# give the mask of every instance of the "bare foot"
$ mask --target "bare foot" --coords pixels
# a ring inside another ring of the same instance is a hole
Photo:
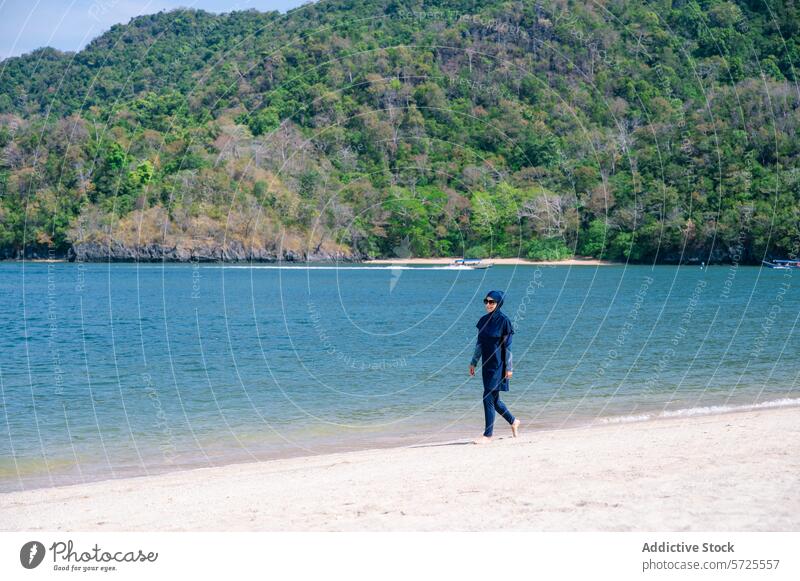
[[[517,437],[519,428],[521,424],[520,420],[518,418],[512,423],[511,428],[513,437]]]
[[[481,436],[481,437],[473,441],[474,444],[486,444],[491,442],[492,438],[491,437]]]

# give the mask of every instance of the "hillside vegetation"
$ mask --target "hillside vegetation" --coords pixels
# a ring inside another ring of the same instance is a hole
[[[789,1],[470,1],[325,0],[283,14],[245,11],[219,15],[187,9],[140,17],[114,27],[76,54],[46,48],[0,63],[0,255],[160,260],[442,256],[515,256],[554,260],[575,254],[636,262],[721,261],[757,262],[764,258],[799,254],[800,196],[800,94],[796,75],[800,62],[800,7]]]

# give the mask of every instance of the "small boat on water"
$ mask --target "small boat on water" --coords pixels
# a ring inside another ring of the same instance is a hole
[[[447,268],[460,269],[487,269],[493,265],[490,263],[483,263],[481,259],[467,259],[463,258],[454,260],[451,264],[447,265]]]
[[[770,268],[779,269],[796,269],[800,268],[800,260],[774,260],[770,261],[762,260],[762,263]]]

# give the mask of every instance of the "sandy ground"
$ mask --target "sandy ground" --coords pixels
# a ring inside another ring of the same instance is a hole
[[[800,522],[800,408],[779,409],[544,432],[523,432],[512,440],[507,425],[498,426],[493,443],[481,446],[462,441],[206,468],[169,474],[0,494],[0,527],[4,530],[135,531],[436,530],[481,531],[489,530],[712,531],[799,531]]]
[[[483,259],[482,262],[494,265],[512,265],[577,266],[581,265],[590,266],[602,266],[623,264],[609,261],[588,258],[586,259],[579,258],[556,261],[534,261],[523,258],[492,258],[490,259]],[[387,264],[410,265],[445,265],[450,264],[459,257],[453,257],[449,258],[440,258],[376,259],[363,261],[364,264]]]

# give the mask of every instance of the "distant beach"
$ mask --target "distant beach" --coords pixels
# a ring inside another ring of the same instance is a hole
[[[262,260],[227,260],[207,261],[212,264],[220,263],[234,265],[243,263],[268,264],[292,264],[298,262],[303,262],[325,264],[338,263],[373,264],[432,265],[447,265],[462,257],[440,257],[438,258],[398,258],[355,260],[340,260],[336,258],[316,259],[305,261],[278,259],[266,261]],[[600,266],[619,265],[623,263],[591,258],[576,258],[553,261],[537,261],[521,258],[492,258],[482,259],[482,262],[497,265],[531,265],[560,266]],[[29,258],[21,259],[7,258],[0,261],[14,263],[69,263],[67,258]],[[166,258],[162,260],[116,260],[112,262],[142,264],[163,262],[170,263],[191,262],[191,260],[182,261]],[[108,258],[97,258],[89,261],[83,260],[79,262],[109,263]]]
[[[543,265],[548,266],[552,265],[559,266],[597,266],[618,265],[622,263],[590,258],[576,258],[554,261],[536,261],[524,258],[516,257],[518,258],[493,258],[481,259],[483,263],[498,265]],[[392,264],[415,265],[435,265],[450,264],[461,257],[446,257],[442,258],[405,258],[375,259],[362,261],[366,264]]]
[[[800,407],[616,424],[579,429],[526,432],[514,440],[503,425],[490,445],[476,446],[463,439],[387,449],[376,449],[234,465],[12,493],[0,495],[0,525],[4,531],[490,531],[524,530],[539,531],[797,531],[800,525]]]

